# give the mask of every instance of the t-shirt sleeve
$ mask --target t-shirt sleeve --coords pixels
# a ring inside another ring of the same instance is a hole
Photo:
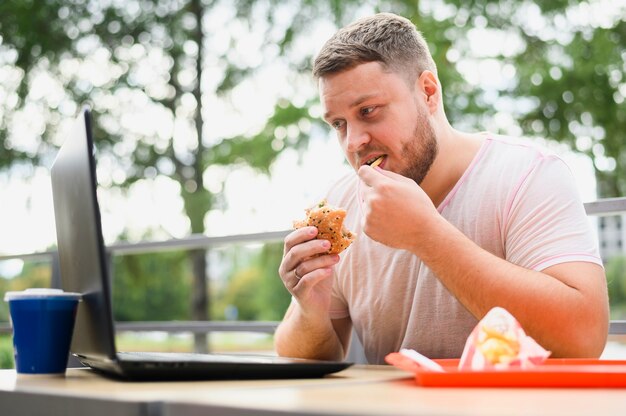
[[[512,196],[507,211],[508,215],[504,223],[506,259],[521,266],[538,271],[557,264],[577,261],[590,262],[602,265],[597,242],[597,234],[593,231],[591,218],[586,215],[580,195],[572,174],[565,162],[555,156],[545,156],[537,161],[522,180],[518,189]]]

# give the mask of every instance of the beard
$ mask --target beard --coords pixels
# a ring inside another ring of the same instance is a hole
[[[415,181],[418,185],[421,184],[431,167],[438,153],[438,146],[436,136],[433,127],[423,113],[419,112],[411,138],[405,142],[402,148],[402,153],[403,159],[407,161],[408,165],[398,173]]]

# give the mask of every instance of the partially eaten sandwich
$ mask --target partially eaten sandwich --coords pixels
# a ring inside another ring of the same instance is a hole
[[[334,207],[328,204],[327,200],[324,199],[314,207],[306,210],[306,217],[304,220],[294,221],[293,226],[297,229],[306,226],[315,226],[318,230],[317,239],[324,239],[330,241],[331,245],[326,254],[336,254],[340,253],[350,246],[355,239],[355,235],[350,231],[345,228],[343,224],[346,216],[346,209]]]

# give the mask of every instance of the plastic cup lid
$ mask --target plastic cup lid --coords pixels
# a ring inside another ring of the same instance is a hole
[[[60,289],[42,288],[30,288],[23,291],[14,291],[6,292],[4,298],[5,301],[9,301],[19,299],[38,299],[45,298],[68,299],[75,299],[80,300],[82,296],[80,293],[66,292]]]

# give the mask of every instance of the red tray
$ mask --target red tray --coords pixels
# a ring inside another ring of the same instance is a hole
[[[418,385],[428,387],[573,387],[626,388],[626,360],[572,359],[548,359],[543,364],[530,369],[522,369],[518,368],[502,370],[471,371],[458,369],[458,359],[446,359],[434,360],[444,367],[445,372],[437,372],[424,369],[411,360],[399,353],[391,353],[385,358],[388,363],[407,371],[413,372]]]

